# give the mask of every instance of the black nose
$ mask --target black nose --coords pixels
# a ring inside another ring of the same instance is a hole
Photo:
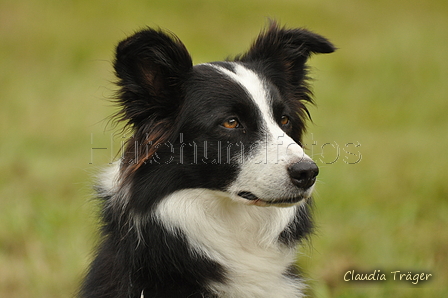
[[[288,168],[288,172],[290,177],[293,184],[300,188],[306,189],[310,187],[315,183],[319,170],[318,166],[312,161],[302,161],[290,165]]]

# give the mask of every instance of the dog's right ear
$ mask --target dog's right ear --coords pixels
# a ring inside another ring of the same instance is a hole
[[[183,98],[182,85],[192,67],[192,59],[182,42],[176,36],[152,29],[145,29],[120,42],[116,49],[116,56],[114,67],[118,80],[117,84],[120,88],[118,96],[118,102],[122,108],[118,115],[119,120],[123,120],[138,130],[142,126],[150,125],[173,116]]]

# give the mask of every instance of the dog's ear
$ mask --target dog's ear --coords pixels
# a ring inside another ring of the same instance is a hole
[[[295,88],[294,94],[287,94],[302,100],[311,100],[306,93],[308,93],[306,82],[306,67],[305,63],[312,53],[332,53],[335,49],[332,43],[325,38],[319,35],[304,29],[287,29],[279,27],[276,22],[271,21],[268,29],[260,34],[247,53],[236,58],[235,60],[250,63],[255,63],[265,73],[266,77],[281,89],[285,89],[285,82],[288,86],[288,90],[279,90],[282,92],[291,91]]]
[[[118,102],[122,108],[118,115],[119,120],[125,120],[130,125],[137,129],[142,125],[149,125],[148,121],[153,123],[173,116],[183,97],[182,90],[182,84],[192,68],[192,60],[187,50],[180,40],[176,37],[154,29],[145,29],[120,42],[116,49],[116,56],[114,67],[118,80],[117,84],[120,88],[118,96]]]
[[[173,133],[176,114],[184,98],[183,85],[192,69],[192,60],[186,48],[178,38],[171,34],[152,29],[145,29],[120,42],[116,49],[116,56],[114,67],[118,80],[117,84],[120,88],[118,94],[117,102],[121,108],[115,116],[115,120],[126,121],[127,126],[132,128],[134,135],[128,142],[124,152],[122,166],[130,173],[134,172],[150,158],[156,152],[158,147],[168,141]]]

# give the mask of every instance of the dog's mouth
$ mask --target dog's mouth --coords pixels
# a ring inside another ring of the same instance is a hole
[[[238,197],[239,196],[249,201],[254,205],[261,206],[289,206],[294,205],[298,203],[304,199],[306,199],[306,197],[302,195],[293,197],[276,199],[277,200],[271,200],[269,201],[258,198],[257,196],[252,193],[248,191],[242,191],[238,193]]]

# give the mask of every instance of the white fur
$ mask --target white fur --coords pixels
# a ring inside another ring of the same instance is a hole
[[[129,186],[123,187],[120,182],[121,177],[120,166],[120,161],[116,161],[111,165],[104,170],[99,176],[99,196],[106,197],[110,196],[110,198],[107,202],[109,207],[112,207],[124,210],[128,203],[129,193]]]
[[[113,164],[103,170],[99,175],[98,180],[100,181],[100,185],[99,185],[101,189],[100,195],[104,196],[111,195],[117,192],[118,188],[119,174],[120,166],[120,162],[114,162]]]
[[[209,288],[221,297],[243,298],[301,297],[304,285],[284,275],[286,269],[295,262],[296,249],[285,245],[278,241],[279,235],[293,219],[296,212],[300,205],[287,208],[249,206],[232,201],[227,193],[205,189],[188,189],[175,192],[160,202],[156,209],[155,216],[171,233],[176,234],[179,230],[183,232],[196,253],[202,254],[223,265],[226,270],[228,280],[224,283],[210,283]]]

